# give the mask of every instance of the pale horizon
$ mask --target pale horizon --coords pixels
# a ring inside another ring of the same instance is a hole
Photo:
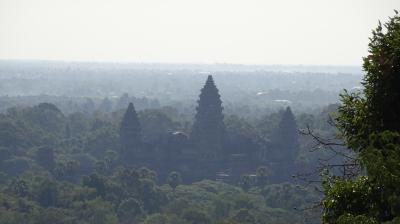
[[[267,1],[255,0],[247,1],[207,0],[199,2],[178,0],[162,1],[153,0],[145,1],[109,1],[99,0],[73,1],[61,0],[57,1],[45,0],[32,1],[24,0],[0,0],[0,59],[10,60],[42,60],[76,62],[146,63],[191,64],[232,64],[255,65],[277,65],[358,66],[362,65],[362,57],[367,55],[367,46],[372,29],[376,28],[379,20],[386,21],[400,5],[394,0],[347,1],[343,0],[333,2],[313,0],[301,1]]]

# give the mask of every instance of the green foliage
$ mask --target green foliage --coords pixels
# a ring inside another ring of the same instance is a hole
[[[174,215],[168,215],[157,213],[156,213],[148,216],[147,216],[143,223],[144,224],[188,224],[190,223]]]
[[[181,185],[173,191],[170,187],[159,187],[146,176],[140,176],[140,171],[133,169],[119,169],[111,176],[104,176],[93,174],[85,177],[81,186],[71,183],[52,180],[43,174],[34,173],[26,174],[19,179],[12,181],[9,188],[0,192],[0,223],[18,223],[22,220],[29,220],[29,223],[76,223],[80,224],[95,223],[163,223],[178,224],[201,223],[307,223],[301,218],[301,214],[291,209],[274,209],[267,207],[268,203],[265,196],[271,196],[274,192],[260,193],[254,188],[252,192],[246,193],[239,188],[228,184],[208,180],[194,183],[190,185]],[[318,216],[314,216],[314,220],[318,220]],[[284,200],[292,200],[290,197]]]
[[[43,207],[57,206],[56,205],[58,196],[57,183],[54,182],[49,180],[44,180],[40,185],[36,194],[38,199],[37,200],[39,204]]]
[[[176,129],[177,125],[171,118],[161,111],[159,110],[152,110],[148,109],[148,110],[141,111],[139,114],[140,121],[142,122],[142,128],[143,140],[145,140],[149,142],[155,142],[166,135],[167,133]]]
[[[37,151],[36,155],[37,163],[43,167],[48,170],[53,170],[55,166],[54,155],[53,149],[49,147],[40,147]]]
[[[210,224],[211,222],[211,218],[205,214],[205,213],[195,209],[187,209],[183,211],[182,215],[183,219],[184,219],[190,223],[195,224]]]
[[[256,223],[256,220],[254,216],[246,209],[241,209],[234,215],[233,220],[234,220],[239,223],[248,224]]]
[[[247,192],[254,184],[255,180],[248,175],[243,175],[241,178],[239,185],[240,185],[243,190]]]
[[[356,150],[363,149],[368,143],[369,135],[375,132],[380,132],[385,130],[394,131],[400,131],[400,119],[398,115],[400,112],[400,79],[399,75],[400,69],[400,17],[396,12],[395,16],[390,18],[388,22],[384,24],[383,28],[381,24],[373,31],[369,46],[369,55],[365,57],[363,67],[366,72],[363,83],[364,89],[362,93],[351,93],[345,92],[342,96],[342,104],[339,108],[339,112],[340,116],[338,120],[339,127],[342,131],[344,136],[350,147]]]
[[[107,181],[106,178],[100,175],[96,174],[92,174],[83,178],[83,186],[84,186],[96,189],[97,195],[102,197],[104,198],[106,194]]]
[[[0,115],[0,223],[25,223],[29,224],[48,223],[78,224],[101,223],[163,223],[178,224],[201,223],[310,223],[318,219],[318,214],[309,215],[308,219],[302,217],[302,212],[292,209],[302,201],[310,202],[309,198],[319,198],[317,193],[309,191],[299,191],[282,183],[270,185],[278,181],[270,174],[274,172],[281,174],[281,165],[272,168],[266,160],[268,156],[267,151],[270,147],[268,136],[263,136],[263,128],[269,129],[270,133],[276,132],[275,126],[261,128],[256,124],[259,120],[230,115],[223,122],[222,103],[217,89],[210,76],[200,96],[197,120],[194,126],[191,140],[184,134],[190,132],[191,114],[181,114],[181,108],[148,109],[140,111],[138,117],[132,104],[128,109],[107,113],[112,107],[106,99],[100,111],[93,111],[93,102],[86,102],[80,107],[69,101],[65,115],[53,104],[41,104],[37,106],[11,109],[5,114]],[[231,184],[209,180],[198,181],[207,175],[214,180],[217,169],[227,176],[232,175],[233,179],[227,179]],[[194,136],[199,126],[219,135],[200,130],[203,139],[204,147],[199,147]],[[281,115],[277,113],[271,117],[265,116],[266,124],[276,123],[277,128]],[[131,154],[121,151],[121,144],[132,144],[133,148],[138,150]],[[233,153],[239,154],[237,163],[231,163],[230,158]],[[165,154],[168,149],[174,150],[168,160]],[[117,107],[127,102],[125,96]],[[237,179],[244,174],[242,182],[236,183]],[[283,203],[273,203],[274,199]],[[205,151],[208,156],[201,157]],[[214,115],[208,117],[208,111]],[[242,168],[236,171],[230,168]],[[182,184],[182,176],[186,182]],[[141,102],[140,98],[134,102]]]
[[[267,183],[268,176],[269,176],[271,171],[266,167],[264,166],[260,166],[262,167],[257,168],[256,173],[256,184],[260,187],[264,187]]]
[[[342,96],[342,104],[339,108],[338,125],[349,147],[359,153],[358,160],[366,172],[367,176],[360,176],[353,179],[326,176],[323,184],[326,196],[322,202],[324,209],[324,214],[323,218],[325,223],[375,223],[390,222],[399,218],[400,212],[400,132],[400,88],[400,17],[396,11],[395,16],[390,18],[383,28],[381,24],[373,31],[369,46],[369,54],[364,60],[364,69],[366,73],[363,84],[364,88],[363,92],[355,93],[345,92]]]
[[[41,138],[40,131],[30,126],[24,122],[20,120],[17,123],[14,119],[6,118],[2,118],[0,121],[0,145],[4,147],[10,147],[27,146],[36,145],[40,143]]]
[[[26,120],[42,128],[46,131],[59,134],[63,132],[64,130],[64,116],[62,112],[54,105],[49,103],[42,103],[38,105],[29,110],[26,110],[23,116],[24,116]]]
[[[281,184],[274,184],[268,185],[261,189],[261,194],[265,197],[265,201],[268,206],[274,208],[284,208],[288,210],[293,209],[306,209],[310,205],[317,203],[320,199],[320,196],[316,193],[315,186],[303,187],[305,186],[296,185],[288,183],[283,183]]]
[[[370,145],[362,151],[361,156],[364,165],[368,171],[368,176],[361,176],[354,180],[347,180],[339,178],[333,179],[327,179],[324,185],[327,197],[322,201],[325,209],[324,219],[329,224],[344,214],[357,215],[363,215],[377,222],[382,220],[387,222],[400,214],[400,191],[398,187],[400,184],[400,134],[387,131],[379,134],[372,134],[370,138]]]
[[[123,200],[119,205],[117,211],[118,217],[122,224],[123,223],[130,223],[132,222],[141,216],[144,212],[140,202],[134,198],[130,198]]]
[[[83,202],[77,206],[77,209],[79,209],[79,218],[85,221],[90,224],[116,224],[118,223],[118,219],[114,212],[113,213],[113,208],[111,204],[98,198],[95,199],[90,201],[87,201]]]
[[[376,224],[379,222],[377,222],[372,218],[367,217],[363,215],[354,216],[350,214],[347,214],[340,216],[337,221],[338,224]]]
[[[260,151],[262,139],[258,134],[256,128],[244,119],[234,115],[232,115],[225,118],[224,122],[226,126],[226,133],[224,146],[226,153],[238,154],[242,154],[244,153],[250,155],[251,158],[254,159],[255,155]]]
[[[111,127],[101,127],[103,128],[98,128],[98,129],[91,132],[86,137],[86,151],[87,151],[92,155],[98,158],[100,158],[104,157],[109,149],[117,149],[120,144],[120,138],[119,140],[118,135],[116,132],[115,128]]]
[[[11,176],[14,176],[19,175],[28,170],[32,165],[32,161],[29,159],[22,157],[14,157],[14,158],[7,160],[3,161],[1,164],[1,170]]]
[[[181,184],[182,180],[180,174],[177,172],[172,172],[168,175],[167,182],[171,187],[172,188],[175,190],[176,187]]]

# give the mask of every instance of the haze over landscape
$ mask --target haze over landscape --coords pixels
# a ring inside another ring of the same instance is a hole
[[[149,0],[145,1],[131,0],[0,0],[0,224],[310,224],[399,224],[400,220],[400,19],[398,0],[335,0],[274,1],[270,0]]]

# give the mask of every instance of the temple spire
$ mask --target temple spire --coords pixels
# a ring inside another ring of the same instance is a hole
[[[128,107],[125,113],[122,121],[120,127],[120,137],[122,146],[124,150],[128,150],[130,151],[140,146],[141,142],[141,126],[136,112],[133,103],[129,103]]]
[[[213,77],[209,75],[205,84],[201,91],[198,102],[198,105],[196,109],[195,121],[192,130],[191,135],[191,139],[195,145],[199,148],[201,154],[203,154],[206,156],[219,156],[222,152],[222,146],[224,138],[225,132],[225,126],[223,122],[224,117],[222,111],[223,111],[222,102],[220,98],[219,92],[214,82]]]

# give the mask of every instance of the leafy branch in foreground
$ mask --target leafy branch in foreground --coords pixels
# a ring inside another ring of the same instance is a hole
[[[362,92],[350,93],[345,91],[341,96],[342,105],[339,107],[337,123],[347,147],[353,150],[357,155],[356,160],[361,166],[365,175],[360,175],[350,178],[334,175],[325,175],[323,181],[325,196],[322,202],[324,210],[323,219],[324,223],[398,223],[400,219],[400,174],[400,77],[400,16],[396,10],[394,15],[383,26],[379,23],[378,27],[372,32],[369,45],[369,55],[364,58],[364,69],[366,73],[362,84],[364,88]]]

